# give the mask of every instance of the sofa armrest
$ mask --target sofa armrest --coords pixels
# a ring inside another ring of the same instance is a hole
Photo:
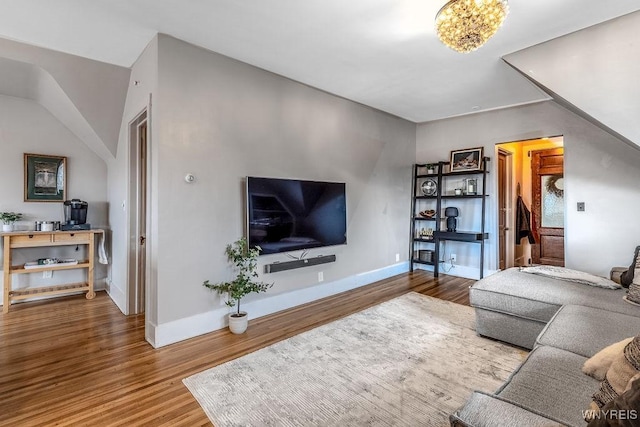
[[[564,426],[563,424],[539,414],[535,413],[516,404],[500,398],[496,396],[476,391],[472,395],[463,407],[450,416],[450,422],[452,427],[511,427],[516,426],[539,427],[551,427]]]
[[[621,284],[621,275],[629,269],[626,267],[613,267],[610,272],[610,279],[615,282],[619,284]]]

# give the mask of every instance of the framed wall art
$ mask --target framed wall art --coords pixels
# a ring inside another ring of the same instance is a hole
[[[482,169],[483,151],[483,147],[475,148],[461,150],[451,151],[450,170],[452,172],[459,172],[480,170]]]
[[[66,157],[25,153],[24,156],[24,202],[64,202],[66,194]]]

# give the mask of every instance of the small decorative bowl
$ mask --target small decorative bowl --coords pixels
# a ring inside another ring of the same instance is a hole
[[[431,209],[429,210],[427,210],[419,212],[419,215],[426,218],[433,218],[435,215],[436,211]]]

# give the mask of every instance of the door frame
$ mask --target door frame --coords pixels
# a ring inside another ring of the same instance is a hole
[[[148,237],[150,220],[149,215],[150,149],[150,124],[148,108],[144,108],[129,124],[128,128],[129,134],[128,191],[127,240],[127,281],[126,306],[128,315],[145,313],[148,305],[149,285],[149,245],[145,244],[144,249],[140,250],[139,236],[143,235]],[[141,184],[140,171],[141,156],[139,144],[139,129],[144,123],[146,130],[146,152],[144,158],[144,166],[145,172],[144,177],[145,189],[143,198],[138,192]],[[145,210],[144,218],[140,221],[140,207],[142,203]],[[141,284],[140,276],[144,278]]]
[[[516,179],[514,173],[514,153],[501,147],[498,144],[496,156],[505,155],[505,188],[504,188],[506,212],[505,219],[505,269],[515,266],[515,241],[513,220],[514,220],[513,210],[515,195],[514,187]],[[498,245],[497,266],[499,269],[500,255],[499,220],[499,199],[496,195],[497,204],[498,202],[496,221],[497,221],[496,230],[498,230]],[[498,175],[499,173],[499,162],[496,162],[496,169]],[[497,187],[499,187],[499,177],[497,177]]]

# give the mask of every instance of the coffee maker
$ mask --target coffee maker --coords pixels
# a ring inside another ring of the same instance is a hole
[[[86,223],[88,204],[87,202],[76,199],[64,201],[64,211],[65,223],[61,225],[61,230],[65,231],[74,230],[88,230],[92,227]]]

